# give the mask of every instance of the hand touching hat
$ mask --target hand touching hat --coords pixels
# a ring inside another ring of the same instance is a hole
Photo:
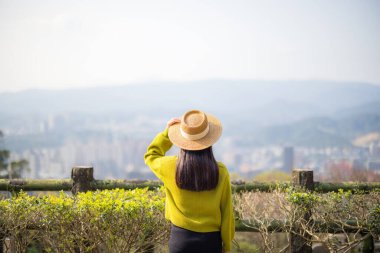
[[[222,131],[222,127],[220,121],[214,116],[203,112],[198,110],[192,110],[185,113],[181,118],[180,122],[178,122],[178,119],[173,119],[168,122],[169,129],[169,138],[173,144],[183,149],[190,150],[201,150],[207,148],[211,146],[218,140],[221,135]],[[169,125],[170,121],[171,125]]]

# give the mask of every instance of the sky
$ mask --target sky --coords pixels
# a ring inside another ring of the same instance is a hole
[[[380,84],[380,1],[376,0],[234,0],[198,0],[185,1],[147,0],[130,1],[98,0],[0,0],[0,92],[40,88],[56,89],[126,84],[159,81],[186,81],[210,79],[307,80],[358,81]]]

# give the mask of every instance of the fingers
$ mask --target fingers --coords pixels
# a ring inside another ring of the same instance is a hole
[[[180,123],[180,119],[178,118],[174,118],[170,119],[167,123],[167,127],[168,127],[177,123]]]
[[[172,125],[178,123],[180,123],[180,119],[176,118],[172,118],[169,122],[171,126]]]

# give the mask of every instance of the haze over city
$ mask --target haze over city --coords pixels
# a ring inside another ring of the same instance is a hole
[[[380,136],[380,19],[380,3],[376,1],[300,1],[193,1],[189,2],[153,1],[16,1],[0,0],[0,129],[4,135],[1,140],[0,147],[11,151],[11,160],[28,159],[31,170],[23,176],[35,178],[68,177],[71,167],[78,164],[93,165],[98,178],[155,178],[143,162],[142,157],[149,142],[164,127],[167,120],[191,109],[200,109],[220,117],[224,126],[223,138],[215,147],[217,158],[226,162],[231,172],[243,177],[251,178],[261,172],[276,169],[289,172],[289,166],[310,167],[323,174],[337,164],[349,164],[350,168],[378,172]],[[293,157],[287,166],[287,153]]]

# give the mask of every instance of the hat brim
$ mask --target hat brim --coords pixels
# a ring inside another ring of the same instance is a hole
[[[180,128],[180,123],[177,123],[169,127],[168,136],[172,143],[177,146],[183,149],[188,150],[200,150],[205,149],[211,146],[220,138],[222,131],[222,127],[220,122],[217,118],[210,114],[206,114],[209,125],[209,130],[208,134],[204,137],[198,140],[189,140],[185,138],[181,135]]]

